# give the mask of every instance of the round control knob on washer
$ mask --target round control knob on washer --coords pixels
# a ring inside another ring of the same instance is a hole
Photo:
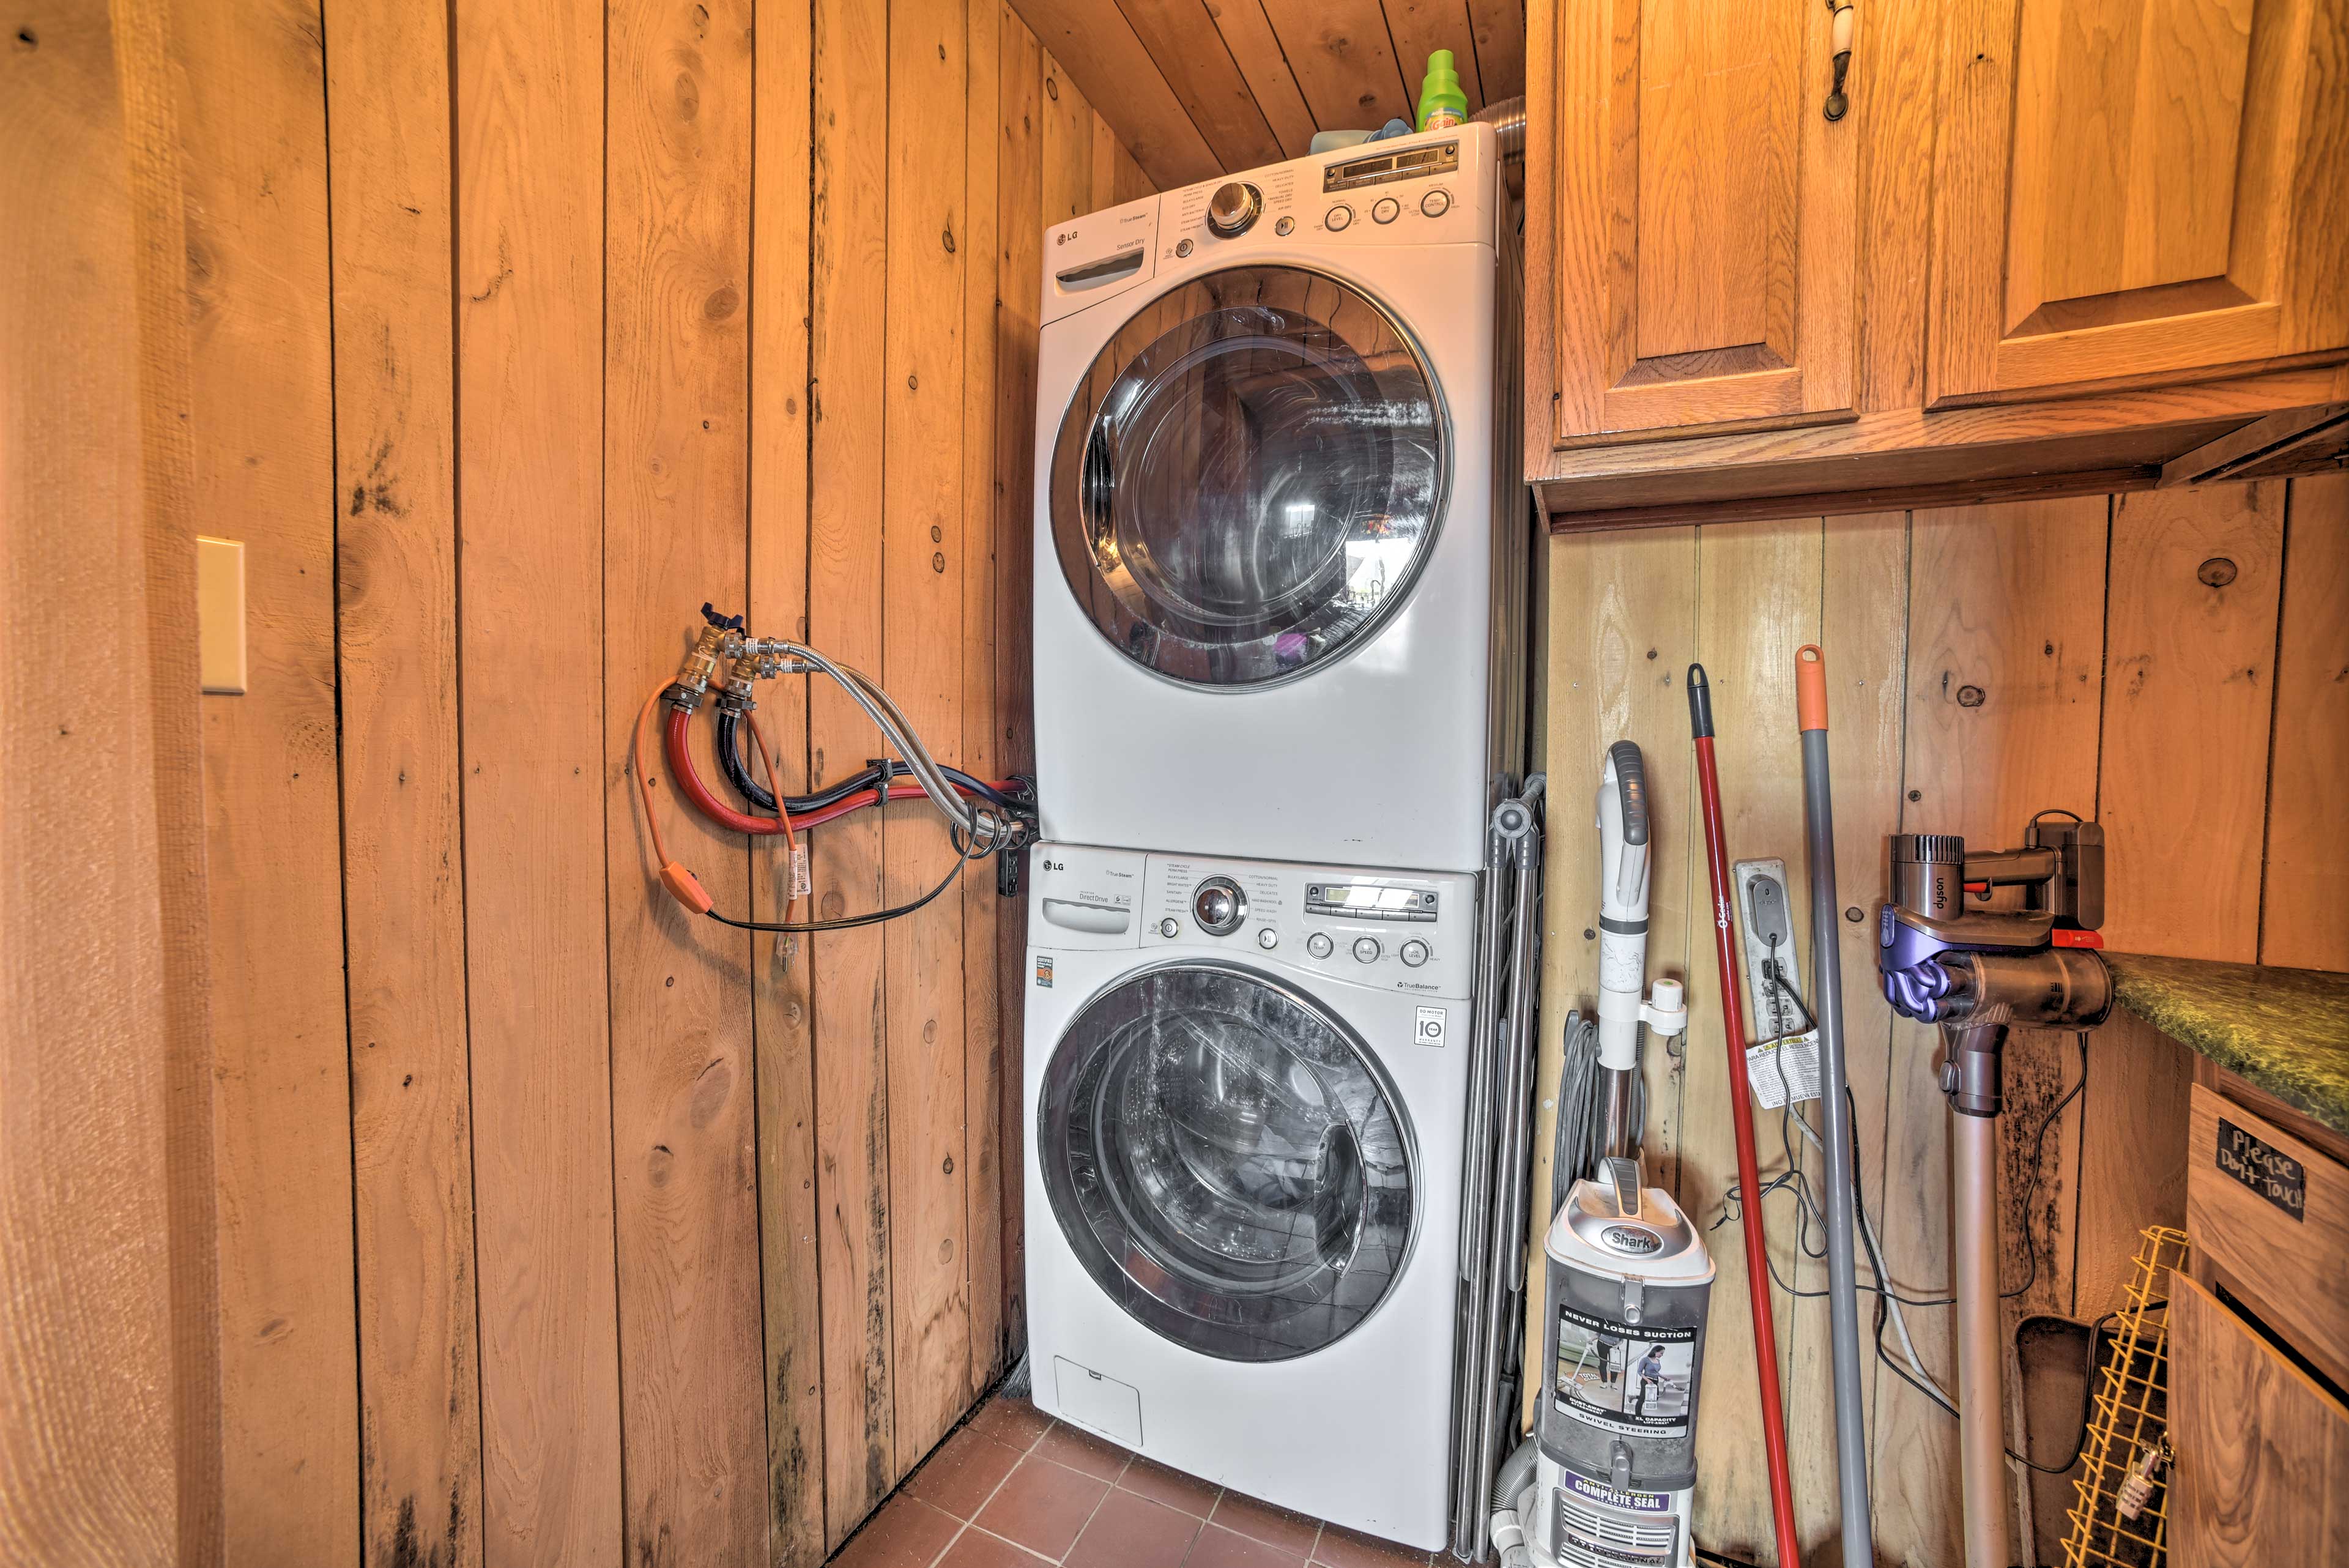
[[[1406,941],[1402,945],[1398,955],[1406,966],[1415,968],[1424,965],[1430,957],[1430,950],[1424,941],[1414,939]]]
[[[1354,218],[1353,211],[1350,206],[1340,203],[1331,206],[1325,214],[1325,227],[1331,232],[1340,232],[1350,227]]]
[[[1429,191],[1423,197],[1419,207],[1423,214],[1432,218],[1441,217],[1448,212],[1452,200],[1448,192],[1441,188]]]
[[[1160,935],[1164,938],[1174,938],[1179,933],[1180,928],[1179,922],[1175,918],[1169,916],[1160,921],[1157,928]]]
[[[1332,940],[1324,932],[1314,932],[1308,938],[1307,948],[1309,954],[1316,959],[1328,959],[1333,950]]]
[[[1381,224],[1391,223],[1400,215],[1400,203],[1394,199],[1390,197],[1381,199],[1374,204],[1371,213],[1372,219]]]
[[[1195,920],[1202,929],[1214,936],[1227,935],[1237,929],[1245,918],[1247,908],[1246,898],[1239,887],[1228,877],[1216,877],[1202,881],[1194,891],[1191,907]]]
[[[1269,950],[1278,946],[1278,937],[1277,930],[1273,927],[1267,926],[1259,928],[1257,937],[1257,945],[1262,949]]]
[[[1245,182],[1232,180],[1218,187],[1209,200],[1206,223],[1212,234],[1226,239],[1236,237],[1251,227],[1262,212],[1261,193],[1257,187]]]
[[[1376,962],[1381,954],[1381,944],[1376,938],[1366,935],[1357,938],[1352,945],[1352,954],[1357,961],[1365,963]]]

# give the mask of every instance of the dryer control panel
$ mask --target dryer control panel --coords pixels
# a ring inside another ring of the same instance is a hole
[[[1284,162],[1164,192],[1154,240],[1160,269],[1206,259],[1225,250],[1279,247],[1283,243],[1351,245],[1496,243],[1498,158],[1491,127],[1473,123]]]
[[[1465,1000],[1473,991],[1475,878],[1467,875],[1403,873],[1154,854],[1148,857],[1143,890],[1141,946],[1226,948],[1340,980],[1410,994]]]

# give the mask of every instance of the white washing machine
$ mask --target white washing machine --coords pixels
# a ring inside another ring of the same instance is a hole
[[[1518,462],[1519,264],[1491,129],[1473,124],[1287,162],[1056,224],[1047,234],[1039,367],[1034,618],[1035,753],[1047,838],[1359,865],[1475,869],[1498,776],[1523,770],[1524,579],[1530,517]]]
[[[1046,842],[1033,849],[1025,1035],[1027,1279],[1030,1362],[1039,1407],[1178,1469],[1297,1511],[1427,1549],[1446,1542],[1464,1111],[1469,1052],[1475,878],[1101,849]]]

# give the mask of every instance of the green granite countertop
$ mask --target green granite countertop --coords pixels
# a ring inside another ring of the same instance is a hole
[[[2349,974],[2115,952],[2107,954],[2120,1004],[2164,1033],[2335,1131],[2349,1135]]]

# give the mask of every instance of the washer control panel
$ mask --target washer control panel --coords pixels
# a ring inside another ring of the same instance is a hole
[[[1159,265],[1176,265],[1214,253],[1276,244],[1295,234],[1302,241],[1382,244],[1496,243],[1499,211],[1497,151],[1490,127],[1474,124],[1346,148],[1164,192],[1154,242]]]
[[[1415,875],[1151,853],[1145,857],[1137,925],[1140,946],[1231,949],[1235,955],[1401,992],[1465,999],[1472,990],[1475,878],[1466,874]],[[1039,846],[1037,855],[1057,850],[1057,846]]]

